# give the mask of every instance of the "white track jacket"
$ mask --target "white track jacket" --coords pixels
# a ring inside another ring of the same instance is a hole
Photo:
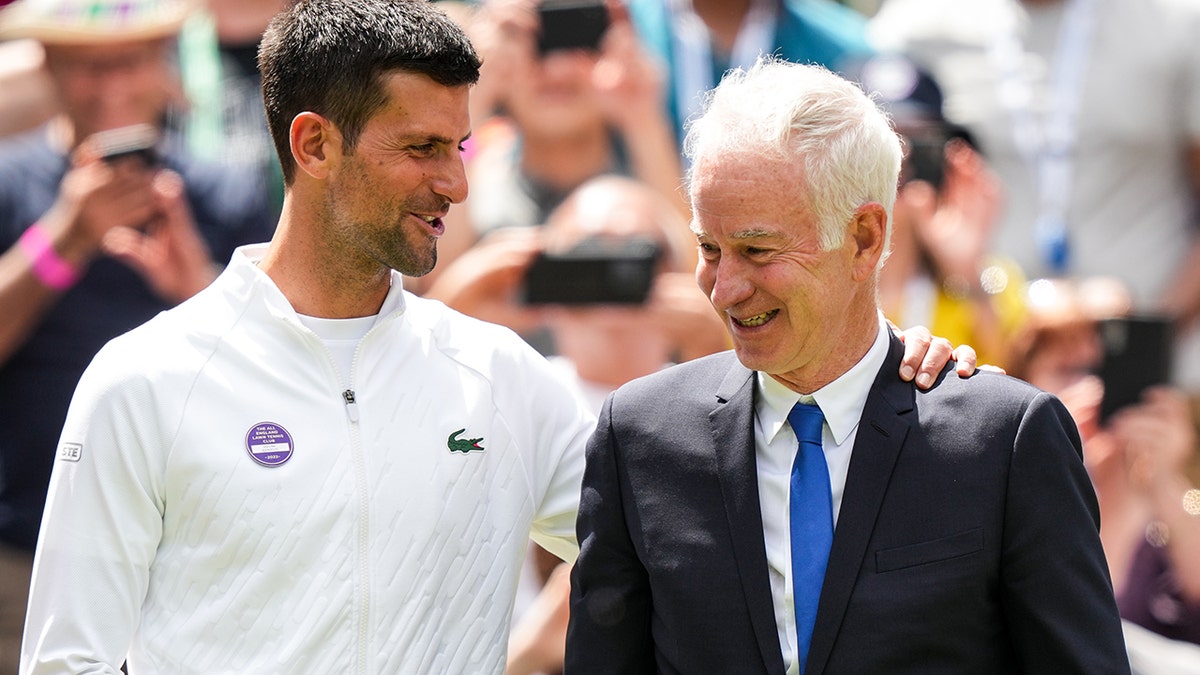
[[[349,387],[341,385],[332,356],[317,336],[303,326],[282,294],[255,263],[262,246],[242,247],[216,283],[193,298],[105,346],[78,384],[61,440],[38,547],[22,659],[22,673],[115,673],[127,657],[131,674],[298,673],[342,674],[503,673],[511,607],[528,536],[570,561],[577,553],[574,530],[586,443],[595,415],[556,377],[545,360],[508,329],[477,321],[403,291],[398,273],[377,321],[358,346]]]

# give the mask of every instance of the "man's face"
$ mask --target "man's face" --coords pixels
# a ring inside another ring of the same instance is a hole
[[[767,373],[808,393],[844,372],[837,357],[846,351],[845,339],[850,333],[850,311],[859,283],[852,280],[852,236],[841,247],[827,252],[821,250],[817,221],[805,206],[807,198],[802,170],[783,161],[765,160],[751,152],[724,154],[712,151],[700,154],[693,166],[692,201],[700,254],[696,280],[728,327],[738,359],[747,367]]]
[[[165,39],[99,45],[46,45],[46,62],[48,70],[56,85],[65,110],[73,123],[79,140],[95,132],[140,123],[157,124],[177,83],[170,68],[167,56],[168,43]]]
[[[461,202],[467,197],[467,184],[461,156],[461,143],[469,136],[468,86],[446,87],[421,74],[399,71],[382,77],[388,102],[368,119],[354,148],[330,174],[326,209],[342,241],[366,258],[410,276],[421,276],[432,270],[436,261],[436,241],[444,231],[442,220],[451,204]]]
[[[593,83],[598,58],[597,54],[581,50],[551,51],[515,65],[505,101],[509,112],[527,134],[551,137],[573,136],[584,130],[602,127],[605,123]]]

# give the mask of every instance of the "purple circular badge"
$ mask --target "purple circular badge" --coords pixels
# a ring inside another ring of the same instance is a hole
[[[252,459],[258,464],[269,467],[279,466],[289,460],[293,453],[293,441],[289,433],[281,425],[271,422],[262,422],[251,428],[246,434],[246,447]]]

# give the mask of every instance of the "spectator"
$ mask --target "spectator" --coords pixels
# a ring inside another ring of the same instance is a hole
[[[86,365],[105,342],[190,296],[208,283],[236,245],[268,236],[272,225],[266,200],[245,188],[245,176],[196,163],[184,151],[164,141],[154,150],[150,166],[135,157],[108,162],[98,157],[97,133],[138,124],[152,134],[162,120],[174,83],[169,53],[171,41],[185,16],[186,4],[164,0],[132,4],[112,1],[28,0],[0,10],[2,34],[37,40],[45,54],[47,72],[63,111],[46,125],[0,143],[0,297],[0,513],[0,546],[4,581],[0,607],[0,672],[15,672],[31,564],[57,440],[73,390]]]
[[[1200,53],[1194,41],[1200,30],[1200,8],[1196,3],[1165,0],[887,0],[870,23],[871,40],[878,48],[903,53],[931,72],[945,92],[947,117],[970,130],[1007,193],[990,250],[1011,259],[1031,277],[1115,276],[1129,287],[1136,311],[1165,311],[1177,319],[1177,384],[1192,392],[1200,387],[1200,235],[1196,220],[1200,190]]]
[[[195,7],[181,27],[175,51],[180,82],[169,109],[164,131],[182,135],[189,154],[199,160],[234,166],[259,182],[255,188],[270,193],[276,214],[282,195],[282,184],[266,124],[260,90],[260,80],[255,61],[259,40],[268,20],[284,6],[284,0],[188,0]],[[0,101],[0,137],[38,126],[60,110],[52,85],[41,66],[44,56],[41,46],[34,40],[16,40],[0,45],[0,84],[9,94]],[[36,8],[37,0],[25,2]]]

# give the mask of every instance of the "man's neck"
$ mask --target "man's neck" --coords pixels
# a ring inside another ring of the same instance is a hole
[[[320,223],[313,223],[299,213],[319,213],[319,207],[307,209],[297,202],[290,191],[285,199],[280,221],[266,253],[258,265],[273,281],[297,313],[318,318],[340,319],[372,316],[378,313],[390,289],[391,270],[373,261],[359,259],[322,235],[328,228]]]

